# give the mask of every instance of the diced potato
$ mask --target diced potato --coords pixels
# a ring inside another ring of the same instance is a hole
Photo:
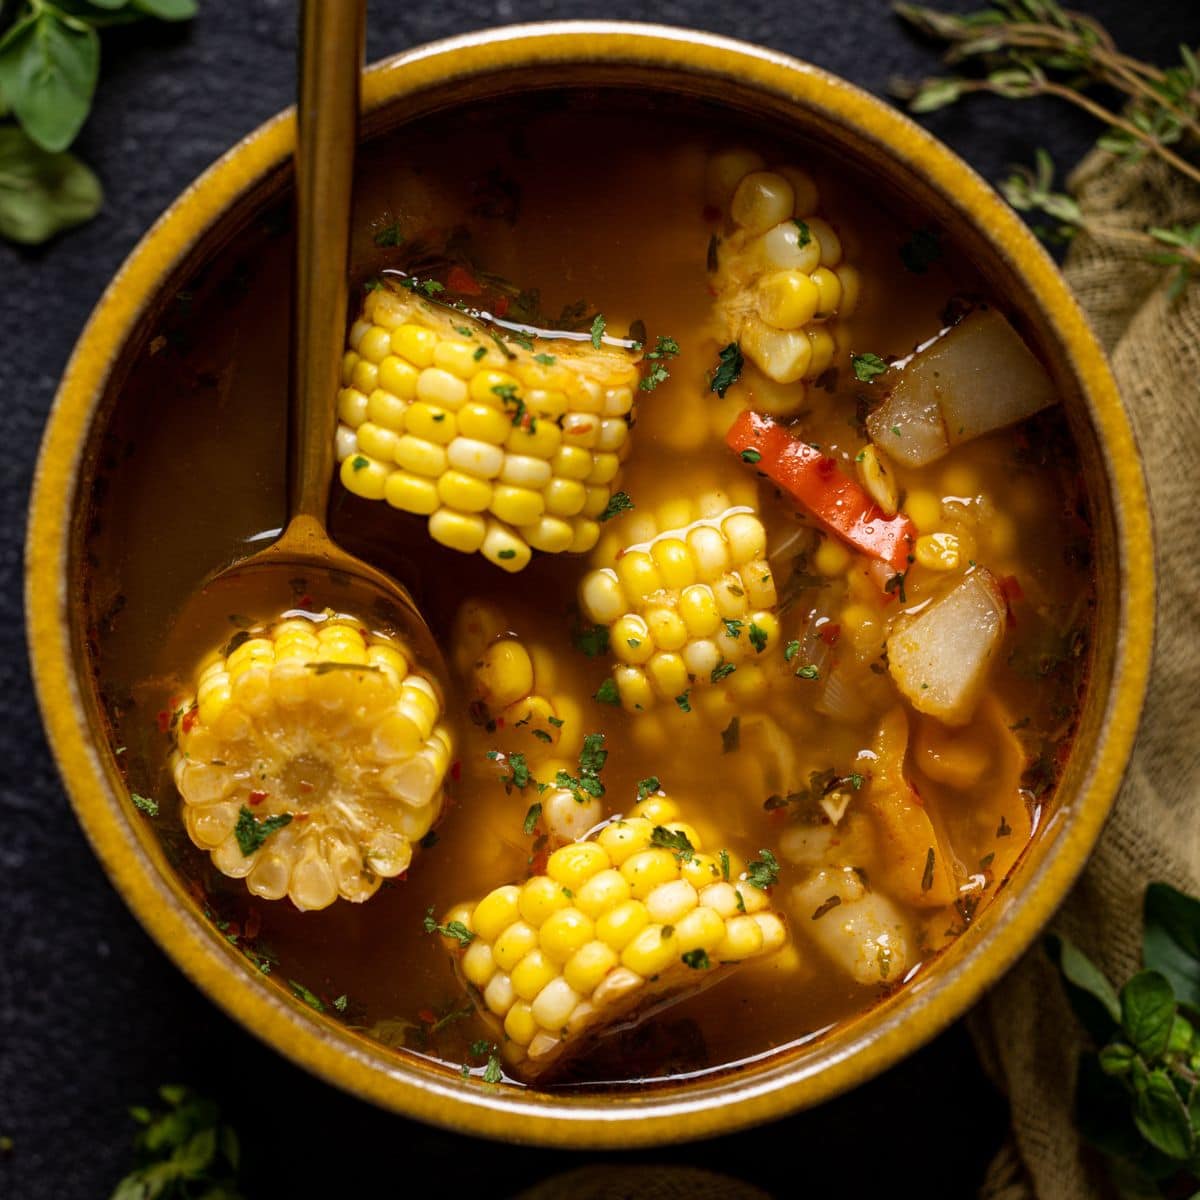
[[[972,572],[947,594],[892,633],[887,642],[889,669],[896,686],[917,710],[954,726],[968,722],[982,693],[989,667],[1003,640],[1006,627],[1006,601],[992,573],[981,568]]]
[[[864,986],[901,981],[908,966],[910,934],[904,917],[892,902],[877,891],[868,891],[861,878],[851,867],[818,870],[791,891],[791,903],[795,930],[802,935],[807,933],[831,961]]]
[[[900,372],[885,401],[868,416],[867,427],[873,441],[895,459],[912,466],[922,466],[944,456],[953,446],[1017,422],[1056,402],[1057,396],[1046,370],[1005,318],[994,309],[978,309],[915,357]]]

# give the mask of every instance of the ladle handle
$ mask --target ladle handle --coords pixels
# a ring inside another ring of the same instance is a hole
[[[348,258],[353,175],[359,113],[360,80],[363,57],[366,0],[303,0],[301,8],[296,153],[296,241],[290,382],[289,519],[310,518],[323,530],[335,457],[335,417],[348,299]]]

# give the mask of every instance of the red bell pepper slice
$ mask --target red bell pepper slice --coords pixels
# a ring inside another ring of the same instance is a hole
[[[912,521],[901,512],[888,518],[860,486],[841,472],[835,460],[796,438],[772,419],[748,410],[741,413],[726,434],[726,443],[747,462],[856,550],[887,563],[898,572],[906,571],[917,533]]]

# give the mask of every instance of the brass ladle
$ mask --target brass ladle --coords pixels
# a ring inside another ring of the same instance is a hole
[[[415,655],[439,680],[446,677],[443,660],[428,626],[407,590],[383,573],[341,549],[329,536],[325,523],[335,456],[335,409],[344,344],[351,203],[365,25],[365,0],[304,0],[301,17],[295,182],[297,223],[291,345],[288,519],[279,538],[265,549],[218,570],[185,604],[173,631],[173,641],[194,644],[207,632],[228,631],[230,614],[280,615],[284,610],[331,607],[401,637]]]

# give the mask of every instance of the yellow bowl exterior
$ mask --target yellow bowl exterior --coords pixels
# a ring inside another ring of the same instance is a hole
[[[1045,845],[954,951],[900,996],[809,1049],[790,1051],[687,1082],[600,1095],[558,1096],[462,1080],[458,1073],[386,1051],[267,985],[201,919],[193,901],[132,829],[119,782],[105,762],[79,678],[83,655],[75,625],[70,570],[71,536],[81,505],[76,489],[99,398],[136,322],[188,250],[239,197],[287,163],[294,143],[294,114],[280,114],[234,148],[184,192],[131,254],[92,315],[62,381],[44,438],[33,494],[27,544],[28,630],[37,691],[49,737],[74,807],[103,865],[139,920],[189,977],[229,1014],[290,1059],[356,1095],[410,1116],[481,1136],[559,1146],[624,1147],[686,1140],[723,1133],[818,1103],[873,1076],[925,1042],[965,1011],[1029,946],[1081,871],[1116,796],[1135,735],[1149,667],[1154,600],[1151,527],[1139,455],[1104,355],[1054,264],[1007,205],[955,155],[895,110],[837,78],[788,57],[718,37],[649,25],[591,22],[535,25],[482,32],[412,50],[369,69],[364,82],[365,126],[403,109],[406,98],[455,89],[498,73],[540,72],[574,84],[636,72],[693,79],[718,96],[723,81],[760,98],[763,109],[791,114],[798,127],[853,134],[892,179],[917,178],[942,199],[991,258],[1017,277],[1059,350],[1060,367],[1073,382],[1099,446],[1101,502],[1111,516],[1115,589],[1102,636],[1110,686],[1087,700],[1096,734],[1089,758],[1070,777]]]

